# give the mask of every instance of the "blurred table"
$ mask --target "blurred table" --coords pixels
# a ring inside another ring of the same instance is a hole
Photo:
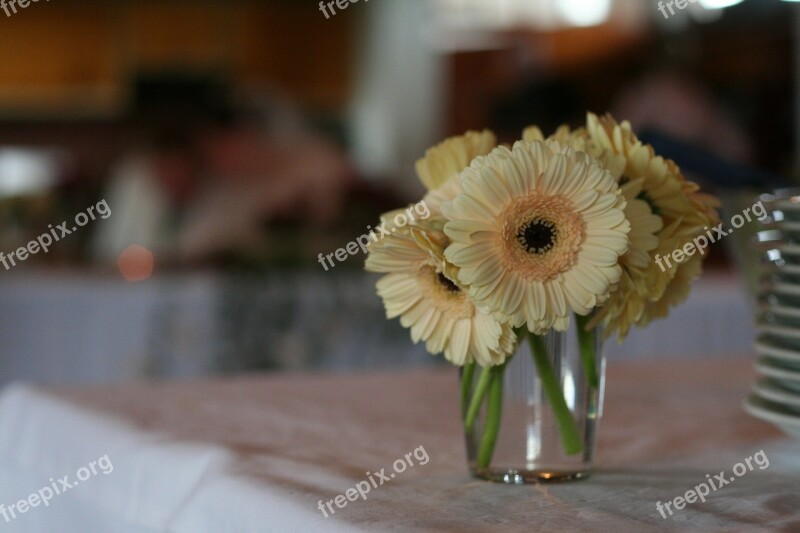
[[[256,277],[238,277],[204,273],[155,276],[146,282],[131,284],[111,276],[44,271],[23,271],[3,274],[0,285],[0,386],[18,380],[46,385],[79,385],[125,381],[145,377],[168,379],[198,378],[225,372],[265,370],[341,371],[431,366],[444,359],[429,356],[422,345],[413,345],[397,320],[383,321],[384,309],[373,288],[377,277],[358,271],[325,272],[319,268],[311,270],[275,270]],[[688,301],[664,320],[657,320],[644,330],[634,329],[624,344],[608,341],[606,351],[614,359],[643,359],[679,356],[701,358],[744,352],[756,336],[750,299],[738,279],[732,276],[708,274],[696,283]]]
[[[531,531],[642,531],[728,528],[743,531],[797,531],[800,527],[800,444],[741,412],[740,404],[754,376],[748,359],[733,359],[723,363],[709,360],[611,363],[596,475],[586,481],[563,484],[512,487],[472,480],[466,472],[454,370],[334,376],[280,375],[187,383],[123,385],[105,388],[46,390],[17,386],[6,389],[0,398],[0,502],[8,506],[67,474],[73,482],[81,468],[106,455],[114,471],[93,475],[65,493],[7,523],[0,522],[4,531],[204,532],[333,531],[344,530]],[[763,449],[770,467],[755,470],[665,520],[656,511],[656,501],[668,502],[723,470],[731,472],[733,466]],[[394,462],[422,446],[428,458],[393,478],[325,519],[317,504],[335,498],[382,468],[391,473]]]

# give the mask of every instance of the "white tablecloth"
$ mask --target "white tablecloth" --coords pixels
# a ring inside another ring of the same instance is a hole
[[[611,364],[597,472],[590,480],[565,484],[511,487],[474,480],[467,475],[460,427],[455,372],[447,371],[333,377],[293,375],[168,384],[134,384],[92,389],[40,390],[19,386],[6,389],[0,398],[0,501],[6,507],[67,474],[72,481],[80,468],[106,455],[114,468],[108,475],[100,472],[61,495],[5,524],[0,515],[0,531],[149,532],[212,533],[363,530],[485,531],[489,530],[641,532],[659,529],[674,530],[798,531],[800,527],[800,443],[786,439],[779,431],[744,414],[739,406],[753,376],[749,361],[735,359],[724,364],[713,361]],[[762,449],[770,461],[769,468],[752,471],[699,502],[663,520],[655,505],[672,499]],[[423,445],[430,462],[412,467],[326,519],[317,507],[320,500],[327,501],[363,480]]]

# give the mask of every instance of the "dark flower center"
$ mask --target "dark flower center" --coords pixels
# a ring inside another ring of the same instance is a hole
[[[521,246],[529,253],[540,255],[544,254],[552,250],[556,243],[558,234],[556,226],[551,221],[545,220],[533,220],[519,228],[517,235],[517,239]]]
[[[440,284],[451,293],[460,293],[461,289],[453,282],[442,273],[438,273],[437,278]]]

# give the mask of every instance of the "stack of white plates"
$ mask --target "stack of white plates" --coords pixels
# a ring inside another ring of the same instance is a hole
[[[763,256],[763,271],[759,295],[759,314],[757,319],[758,337],[754,346],[758,356],[755,366],[760,378],[754,386],[752,395],[745,400],[744,408],[753,416],[773,423],[792,435],[800,438],[800,189],[778,191],[774,194],[762,196],[761,200],[769,213],[769,217],[763,221],[765,229],[757,234],[755,246]]]

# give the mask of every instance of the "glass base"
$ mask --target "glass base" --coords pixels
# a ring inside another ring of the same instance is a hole
[[[488,481],[507,484],[520,484],[553,483],[582,480],[591,476],[592,472],[590,469],[573,471],[571,470],[530,470],[494,469],[490,468],[486,469],[471,468],[470,470],[473,477]]]

